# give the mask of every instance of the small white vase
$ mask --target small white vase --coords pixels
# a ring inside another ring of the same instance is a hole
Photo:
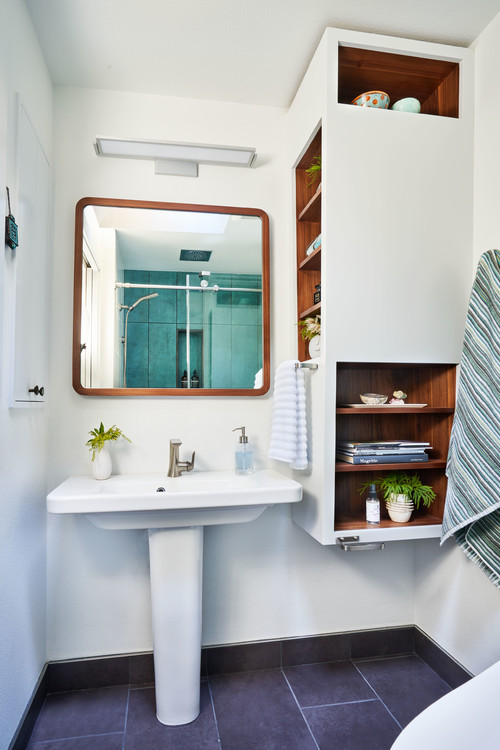
[[[315,358],[320,356],[321,335],[319,334],[309,340],[309,358]]]
[[[103,447],[97,454],[92,464],[92,473],[95,479],[100,480],[104,480],[110,477],[112,468],[111,457],[107,447]]]

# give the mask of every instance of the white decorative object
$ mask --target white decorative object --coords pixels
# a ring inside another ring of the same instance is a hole
[[[309,344],[309,354],[310,358],[315,358],[320,356],[321,335],[319,334],[310,339]]]
[[[107,447],[102,447],[100,451],[96,455],[94,460],[92,463],[92,472],[95,479],[100,480],[104,480],[110,477],[112,469],[111,457]]]

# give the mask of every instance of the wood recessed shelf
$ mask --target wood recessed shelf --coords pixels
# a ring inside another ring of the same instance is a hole
[[[459,118],[459,77],[460,63],[444,59],[435,59],[353,47],[340,44],[338,48],[338,102],[348,104],[361,93],[372,90],[381,90],[387,93],[392,104],[401,98],[414,97],[421,102],[421,113],[455,118]]]
[[[426,470],[446,467],[446,460],[436,460],[430,459],[425,462],[374,464],[360,464],[354,465],[346,462],[337,461],[335,465],[336,472],[346,472],[385,471],[391,471]]]
[[[425,441],[431,445],[427,462],[371,464],[356,465],[339,461],[335,462],[335,531],[368,528],[401,527],[389,520],[382,520],[380,526],[365,525],[365,496],[360,495],[359,488],[362,483],[390,471],[421,472],[423,481],[432,486],[437,496],[430,508],[421,508],[412,515],[411,526],[441,524],[446,492],[445,472],[449,440],[455,405],[455,388],[456,364],[410,363],[359,363],[337,362],[337,390],[336,399],[338,404],[359,403],[359,394],[368,392],[390,394],[398,387],[408,392],[408,403],[426,403],[427,407],[356,408],[340,406],[336,408],[336,439],[357,442],[399,440]],[[381,516],[387,515],[381,496]]]
[[[305,257],[299,264],[299,270],[321,270],[321,245],[310,254],[310,255]]]
[[[348,414],[352,416],[374,415],[387,416],[394,414],[453,414],[454,407],[431,407],[427,406],[422,408],[400,407],[391,407],[389,410],[374,406],[372,407],[361,408],[357,409],[352,407],[339,407],[335,410],[337,414]]]
[[[300,212],[297,218],[298,221],[311,222],[321,222],[321,187],[319,187],[314,195]]]
[[[320,314],[321,312],[321,303],[316,303],[316,304],[312,306],[306,310],[301,312],[299,315],[299,319],[302,320],[310,316],[313,317]]]
[[[321,127],[316,133],[297,164],[295,171],[296,205],[296,248],[297,270],[297,320],[302,320],[309,316],[315,316],[321,314],[321,303],[314,303],[314,296],[317,285],[321,283],[321,246],[315,249],[310,255],[306,256],[307,249],[321,233],[321,202],[322,198],[320,178],[312,183],[307,171],[316,157],[321,156]],[[309,358],[308,349],[308,342],[303,340],[299,329],[298,331],[298,360],[303,361]]]
[[[415,527],[431,525],[440,525],[442,522],[442,518],[438,516],[423,512],[422,510],[414,511],[413,515],[409,522],[403,524],[394,522],[389,518],[385,516],[387,512],[383,503],[381,501],[381,517],[380,524],[370,524],[366,523],[365,516],[362,514],[343,519],[337,519],[335,525],[336,531],[351,531],[365,529],[382,529],[409,527]]]

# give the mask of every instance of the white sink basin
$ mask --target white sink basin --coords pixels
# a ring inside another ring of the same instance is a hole
[[[199,713],[202,604],[203,527],[207,525],[237,523],[256,519],[269,505],[301,501],[302,485],[271,470],[261,470],[249,475],[238,476],[233,472],[194,472],[175,478],[168,478],[164,475],[117,475],[101,482],[88,476],[70,477],[47,496],[47,510],[54,514],[80,514],[85,516],[97,527],[114,530],[127,529],[148,529],[157,718],[166,725],[178,725],[193,721]]]
[[[248,475],[238,475],[229,471],[194,472],[175,478],[170,478],[160,474],[142,475],[117,475],[103,481],[96,480],[89,476],[70,477],[47,496],[47,507],[49,512],[55,514],[83,514],[97,527],[108,529],[171,528],[225,524],[255,520],[269,505],[301,501],[302,489],[300,484],[271,470],[261,470]]]

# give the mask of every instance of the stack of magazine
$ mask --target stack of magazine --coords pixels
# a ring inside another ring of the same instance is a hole
[[[348,441],[337,441],[336,460],[356,464],[374,464],[419,463],[428,461],[428,455],[425,451],[431,449],[429,442],[403,441],[353,442]]]

